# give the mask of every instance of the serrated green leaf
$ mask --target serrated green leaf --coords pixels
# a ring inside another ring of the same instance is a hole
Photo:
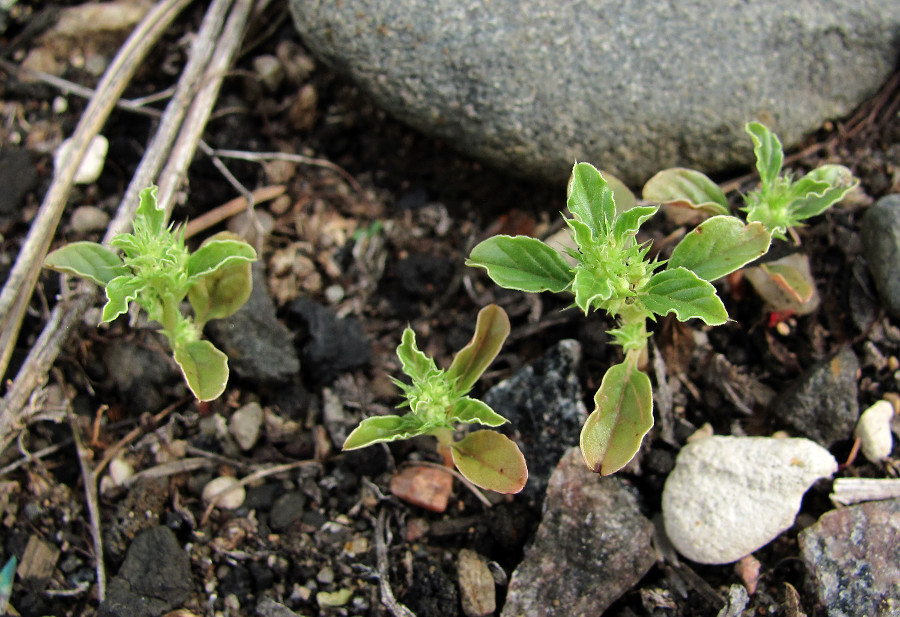
[[[352,450],[368,446],[376,443],[389,442],[413,437],[423,433],[421,421],[411,413],[403,416],[391,415],[370,417],[363,420],[348,436],[343,445],[343,450]]]
[[[396,351],[397,355],[401,362],[403,372],[413,380],[421,380],[425,378],[427,374],[438,370],[433,360],[417,348],[416,343],[415,333],[411,328],[407,327],[402,334],[401,342]]]
[[[471,433],[451,447],[451,452],[454,463],[459,471],[472,483],[482,488],[502,493],[517,493],[523,489],[527,481],[528,473],[524,457],[516,444],[504,435],[490,430],[482,430]]]
[[[227,384],[229,372],[227,362],[227,356],[208,341],[202,340],[197,340],[186,343],[177,344],[174,349],[174,357],[182,371],[189,387],[199,401],[208,401],[218,398],[224,390]]]
[[[771,243],[771,237],[762,224],[757,222],[746,225],[736,217],[728,216],[716,216],[706,220],[685,236],[675,248],[667,264],[668,268],[684,267],[706,281],[713,281],[738,269],[767,252]]]
[[[455,403],[451,411],[449,419],[450,423],[464,423],[469,424],[476,423],[492,427],[496,427],[509,422],[504,417],[494,411],[486,404],[479,400],[468,397],[464,397]]]
[[[575,295],[575,303],[586,315],[592,307],[596,307],[599,303],[610,299],[613,294],[613,288],[610,279],[603,276],[599,276],[594,272],[586,268],[577,268],[575,276],[572,285],[572,290]]]
[[[655,314],[664,315],[674,311],[678,320],[683,321],[692,318],[699,318],[709,325],[721,325],[728,320],[727,312],[711,283],[698,277],[695,273],[683,267],[679,267],[658,272],[652,276],[649,282],[638,297],[645,307]]]
[[[643,187],[642,194],[645,200],[673,206],[693,209],[712,215],[728,214],[728,203],[724,193],[719,186],[704,174],[696,170],[684,168],[671,168],[659,172],[650,179]]]
[[[640,207],[635,207],[623,213],[616,218],[613,227],[613,237],[619,242],[625,244],[627,239],[632,239],[644,222],[657,213],[658,206],[642,206]]]
[[[153,236],[160,236],[166,228],[165,221],[166,214],[164,210],[158,206],[157,199],[157,194],[158,188],[154,185],[140,191],[140,202],[136,214],[135,227],[142,226]]]
[[[569,211],[580,221],[589,227],[596,238],[602,238],[610,233],[612,224],[616,216],[616,208],[612,191],[608,184],[597,169],[588,163],[577,163],[574,167],[567,189],[567,206]]]
[[[129,274],[129,270],[117,254],[98,243],[82,241],[69,244],[49,253],[46,257],[43,264],[46,268],[87,279],[101,286],[106,286],[112,279]]]
[[[567,289],[573,276],[569,267],[563,256],[539,240],[525,236],[512,237],[503,235],[499,235],[487,239],[477,245],[472,251],[466,265],[484,268],[492,280],[501,287],[534,293],[549,291],[557,293]]]
[[[200,246],[188,259],[188,276],[193,277],[203,276],[214,272],[230,263],[248,263],[253,261],[257,258],[255,249],[244,241],[229,239],[217,239]]]
[[[762,185],[764,190],[773,186],[781,171],[784,158],[783,147],[777,136],[761,123],[755,122],[746,123],[745,130],[752,138],[754,145],[754,152],[756,159],[756,168],[760,176]]]
[[[501,307],[491,304],[481,309],[478,313],[475,330],[472,338],[466,346],[457,353],[451,365],[447,371],[448,378],[454,382],[456,392],[461,395],[469,391],[490,364],[496,357],[510,332],[510,323],[507,314]]]
[[[651,385],[648,377],[634,366],[634,362],[627,361],[611,367],[604,376],[600,386],[594,397],[595,408],[586,421],[581,431],[580,444],[583,457],[588,467],[598,474],[609,475],[624,467],[634,456],[640,448],[643,438],[653,426],[652,399]]]
[[[859,184],[859,179],[855,177],[849,169],[840,165],[825,165],[810,172],[791,186],[790,192],[792,196],[791,211],[792,216],[798,221],[817,216],[844,198],[846,194]]]
[[[128,311],[129,303],[137,298],[138,293],[144,285],[131,274],[116,277],[109,281],[106,286],[106,295],[108,300],[103,309],[101,319],[101,323],[107,323],[112,321]]]

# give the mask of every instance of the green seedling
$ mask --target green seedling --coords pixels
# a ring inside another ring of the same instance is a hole
[[[348,436],[343,446],[343,450],[352,450],[378,443],[411,438],[420,435],[430,435],[436,437],[441,451],[449,451],[452,461],[463,476],[477,486],[502,493],[518,493],[527,482],[527,470],[524,458],[517,445],[503,434],[489,430],[479,430],[469,433],[460,440],[453,438],[456,425],[478,424],[496,428],[508,421],[483,402],[467,395],[478,379],[497,355],[510,330],[508,317],[503,309],[490,304],[479,312],[473,339],[456,355],[448,370],[439,369],[434,361],[417,348],[414,330],[405,328],[397,353],[404,374],[411,380],[409,384],[394,378],[395,383],[403,390],[406,400],[398,407],[409,407],[411,411],[403,415],[389,415],[366,418]]]
[[[201,401],[216,399],[224,390],[228,377],[227,357],[211,343],[201,338],[204,325],[211,319],[229,317],[249,298],[252,286],[250,263],[256,259],[256,252],[250,245],[225,231],[207,239],[193,254],[185,247],[183,227],[166,226],[164,210],[157,205],[156,186],[141,191],[140,202],[133,224],[133,233],[118,233],[109,244],[123,252],[122,256],[100,244],[91,242],[75,242],[50,253],[43,262],[45,267],[89,280],[105,288],[107,300],[102,312],[101,323],[108,323],[127,312],[132,301],[145,310],[150,320],[160,324],[160,331],[169,341],[175,359],[194,395]],[[179,306],[187,298],[193,310],[193,317],[183,314]]]
[[[824,165],[795,180],[783,171],[784,155],[782,144],[775,134],[759,122],[750,122],[745,127],[753,142],[756,165],[760,178],[760,187],[744,196],[744,210],[748,222],[760,222],[774,238],[784,240],[789,236],[799,245],[796,229],[806,220],[821,214],[844,198],[859,182],[848,168],[840,165]],[[711,215],[728,214],[729,210],[726,196],[714,182],[699,171],[681,168],[663,170],[648,181],[643,190],[644,200],[692,209]],[[815,289],[806,258],[781,260],[754,269],[749,279],[760,294],[777,310],[801,313],[815,309]]]
[[[612,190],[598,170],[586,163],[577,163],[568,186],[567,207],[573,218],[565,218],[574,244],[562,253],[540,240],[524,236],[493,236],[473,248],[467,265],[484,268],[492,280],[502,287],[535,293],[546,291],[574,293],[574,305],[583,311],[602,310],[618,321],[618,327],[610,331],[613,341],[624,349],[624,360],[608,369],[594,398],[595,407],[582,428],[580,443],[584,460],[591,469],[606,476],[619,470],[633,458],[653,424],[651,383],[641,367],[649,336],[647,321],[672,312],[681,321],[698,318],[710,326],[726,323],[728,314],[711,281],[730,273],[766,252],[772,239],[760,222],[745,224],[735,217],[720,215],[710,218],[686,235],[674,250],[668,262],[648,258],[649,243],[640,244],[634,239],[642,224],[657,212],[658,206],[636,206],[618,214]]]

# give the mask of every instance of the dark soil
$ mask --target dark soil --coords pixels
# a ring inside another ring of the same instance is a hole
[[[204,468],[101,492],[100,519],[108,580],[121,570],[127,549],[142,530],[166,526],[189,555],[189,597],[176,605],[195,615],[280,614],[263,609],[268,598],[302,615],[388,615],[379,589],[375,531],[379,511],[387,514],[390,585],[397,598],[420,616],[460,615],[455,564],[459,548],[474,548],[509,576],[540,519],[540,500],[514,496],[488,508],[457,482],[446,513],[432,513],[399,500],[388,491],[392,475],[409,460],[438,460],[431,444],[417,440],[341,454],[339,439],[362,417],[391,408],[399,399],[387,376],[399,375],[395,350],[404,326],[413,326],[424,349],[443,367],[470,336],[478,308],[491,301],[510,313],[514,334],[474,394],[479,394],[526,365],[563,337],[578,339],[585,348],[581,379],[588,394],[619,355],[603,333],[612,325],[598,315],[585,319],[559,298],[506,292],[463,264],[470,247],[494,233],[543,235],[560,224],[566,188],[539,186],[494,171],[388,118],[363,95],[317,63],[308,78],[267,92],[253,77],[253,59],[289,44],[304,53],[288,19],[243,54],[226,83],[206,134],[211,146],[254,152],[283,151],[326,159],[346,170],[364,190],[360,194],[333,170],[315,166],[225,162],[246,188],[284,183],[287,197],[259,206],[275,219],[262,256],[280,320],[290,329],[302,361],[300,382],[259,385],[233,376],[225,396],[207,405],[191,400],[156,336],[121,319],[107,329],[85,324],[72,334],[48,381],[47,421],[36,421],[0,459],[0,556],[21,558],[34,537],[58,553],[44,576],[15,585],[10,603],[21,615],[95,615],[98,609],[94,551],[82,477],[71,430],[78,430],[94,463],[133,429],[139,429],[122,452],[137,473],[189,457],[213,461]],[[860,406],[864,408],[897,388],[892,358],[900,357],[900,342],[884,335],[876,341],[884,363],[867,352],[873,333],[892,327],[875,300],[856,237],[863,206],[886,194],[900,191],[898,93],[881,93],[851,118],[822,127],[792,164],[800,172],[827,161],[847,165],[861,178],[861,197],[822,216],[800,231],[803,248],[809,253],[823,303],[817,313],[776,323],[750,287],[737,281],[721,290],[733,321],[708,333],[712,350],[723,354],[739,370],[778,392],[812,363],[849,344],[861,359]],[[72,95],[64,112],[52,111],[58,92],[44,83],[25,84],[6,70],[0,83],[0,143],[27,148],[31,158],[21,178],[35,177],[11,211],[0,212],[0,273],[7,274],[51,179],[53,147],[72,130],[87,103]],[[709,379],[691,349],[691,331],[701,326],[661,320],[654,328],[671,375],[685,374],[674,404],[677,443],[706,422],[721,434],[767,435],[786,426],[757,405],[749,417],[732,409],[721,384]],[[698,566],[677,571],[662,561],[606,615],[716,615],[729,585],[741,582],[732,566]],[[75,207],[94,204],[112,213],[155,127],[150,119],[117,110],[105,128],[111,151],[99,181],[74,191],[54,245],[80,239],[99,240],[103,231],[79,235],[66,223]],[[817,615],[797,550],[796,533],[830,508],[825,485],[811,490],[795,528],[755,554],[762,564],[761,582],[749,608],[755,614],[794,615],[788,585],[799,591],[802,610]],[[342,318],[358,318],[364,341],[324,368],[328,344],[313,345],[294,304],[299,297],[314,301]],[[199,23],[204,7],[194,6],[179,21],[124,96],[136,99],[174,84],[184,55],[183,35]],[[252,401],[296,428],[288,440],[264,435],[252,450],[241,453],[209,424]],[[678,451],[655,431],[646,439],[639,463],[622,473],[638,488],[647,513],[658,512],[662,485]],[[259,481],[238,510],[214,509],[208,518],[199,491],[216,474],[244,476],[267,465],[300,460],[311,463]],[[191,220],[237,195],[209,161],[199,154],[189,174],[187,203],[174,216]],[[59,8],[53,3],[36,3],[13,16],[0,40],[0,58],[15,63],[39,43],[30,27]],[[108,370],[109,350],[123,342],[146,353],[148,393],[126,395]],[[42,275],[8,377],[14,375],[58,294],[58,276]],[[880,477],[896,472],[857,459],[841,474]],[[69,65],[63,77],[92,88],[98,78]],[[660,215],[650,228],[659,245],[672,229]],[[351,596],[342,606],[326,607],[329,595],[347,589]],[[314,103],[302,108],[295,104],[300,87],[316,94]],[[291,253],[310,263],[304,271],[282,266]],[[847,458],[852,445],[848,440],[831,449],[839,461]],[[343,414],[326,414],[329,399],[343,402]],[[742,192],[753,187],[752,175],[735,179]],[[28,457],[54,444],[62,447],[37,458]],[[57,411],[70,402],[74,421]]]

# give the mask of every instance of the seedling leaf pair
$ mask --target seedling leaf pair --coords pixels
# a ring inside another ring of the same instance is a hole
[[[105,288],[107,301],[103,308],[101,323],[107,323],[127,312],[131,302],[135,302],[148,313],[150,319],[159,323],[172,348],[174,358],[184,374],[187,384],[199,400],[212,400],[224,391],[228,376],[227,357],[210,343],[201,339],[203,325],[210,319],[231,316],[248,299],[252,284],[250,263],[257,258],[254,248],[226,231],[207,239],[193,254],[184,245],[183,229],[166,227],[164,210],[157,205],[155,186],[142,190],[132,232],[115,235],[110,244],[124,253],[124,257],[100,244],[89,242],[72,243],[50,253],[43,262],[45,267],[89,280]],[[178,305],[187,297],[194,312],[193,318],[182,314]]]
[[[500,426],[508,421],[480,400],[470,397],[468,393],[499,352],[510,330],[508,317],[503,309],[491,304],[479,312],[473,337],[467,345],[457,353],[448,370],[440,370],[433,360],[417,348],[414,330],[405,328],[397,353],[403,371],[411,383],[395,380],[405,394],[404,405],[412,410],[404,415],[391,415],[366,418],[348,436],[343,446],[343,450],[351,450],[375,444],[410,438],[420,435],[431,435],[437,438],[440,446],[449,450],[455,465],[468,480],[480,487],[502,493],[517,493],[523,488],[527,480],[527,470],[523,456],[515,443],[502,434],[488,430],[477,430],[457,441],[453,439],[453,432],[458,424],[478,424],[491,427]]]

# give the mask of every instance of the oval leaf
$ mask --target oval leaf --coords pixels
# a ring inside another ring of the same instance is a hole
[[[470,434],[452,446],[452,458],[458,470],[472,483],[482,488],[502,493],[518,493],[526,485],[528,474],[524,457],[516,444],[506,436],[490,430],[480,430]]]
[[[551,247],[534,238],[523,236],[512,237],[504,235],[498,235],[479,243],[472,251],[466,265],[484,268],[491,279],[501,287],[534,293],[545,291],[560,292],[568,287],[572,279],[572,273],[565,259]]]
[[[644,306],[655,314],[662,315],[674,312],[678,320],[685,321],[691,318],[699,318],[709,325],[721,325],[728,320],[727,312],[711,283],[702,279],[686,268],[680,267],[664,270],[653,275],[639,297]]]
[[[202,277],[191,287],[188,293],[188,299],[194,311],[197,324],[201,325],[212,319],[219,319],[231,316],[248,300],[252,292],[252,270],[250,262],[232,262]]]
[[[368,446],[376,443],[387,442],[409,438],[421,434],[421,424],[415,416],[408,414],[404,416],[390,415],[365,418],[348,436],[343,445],[343,450],[352,450]]]
[[[808,257],[801,253],[794,253],[778,260],[745,270],[746,276],[757,292],[765,301],[768,307],[774,311],[788,311],[800,315],[809,314],[818,308],[820,300],[810,269]]]
[[[82,241],[69,244],[49,253],[46,257],[43,264],[46,268],[87,279],[101,286],[105,286],[114,278],[129,274],[129,270],[117,254],[98,243]]]
[[[457,353],[447,372],[448,378],[455,381],[456,393],[461,394],[468,392],[490,364],[495,359],[510,331],[510,323],[506,312],[499,306],[491,304],[478,311],[475,333],[469,343]]]
[[[607,475],[614,473],[626,465],[634,456],[640,448],[643,438],[653,426],[652,393],[649,377],[635,367],[633,362],[628,361],[611,367],[604,376],[600,386],[594,397],[595,407],[582,428],[580,439],[580,446],[586,465],[595,472]]]
[[[616,215],[616,207],[612,190],[606,181],[595,167],[587,163],[577,163],[574,167],[567,189],[567,207],[576,219],[587,225],[596,237],[601,238],[609,234],[611,227]]]
[[[469,424],[476,423],[492,427],[497,427],[509,421],[495,412],[486,404],[479,400],[468,397],[463,397],[454,406],[448,419],[452,423],[464,423]]]
[[[745,125],[745,129],[753,141],[756,160],[756,168],[760,176],[762,184],[764,190],[772,186],[780,173],[782,168],[784,158],[783,147],[776,135],[760,122],[750,122]]]
[[[218,239],[201,245],[188,259],[188,275],[192,277],[204,276],[215,271],[229,263],[242,262],[252,262],[257,258],[255,249],[244,241],[228,239]]]
[[[771,236],[760,222],[746,225],[736,217],[728,216],[715,216],[705,221],[685,236],[675,248],[667,264],[668,268],[684,267],[706,281],[713,281],[736,270],[767,252],[771,242]]]
[[[659,172],[648,181],[643,188],[642,195],[645,200],[673,206],[688,208],[713,215],[728,214],[728,203],[724,193],[715,182],[699,171],[685,168],[671,168]]]
[[[202,340],[198,340],[178,345],[174,351],[174,357],[185,377],[187,384],[198,400],[203,401],[213,400],[222,394],[226,386],[229,373],[227,363],[227,356],[208,341]]]

